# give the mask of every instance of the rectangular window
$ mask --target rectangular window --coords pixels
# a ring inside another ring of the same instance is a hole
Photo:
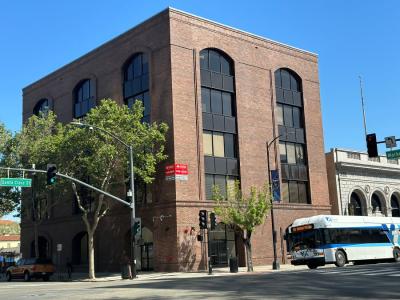
[[[298,195],[299,201],[299,203],[308,203],[307,190],[306,183],[302,182],[298,182],[299,196]]]
[[[200,68],[203,69],[209,69],[208,56],[208,50],[203,50],[202,52],[201,50],[200,59]]]
[[[224,148],[225,155],[223,156],[232,158],[236,157],[235,152],[234,134],[224,134],[224,144],[225,150]]]
[[[143,54],[142,57],[142,69],[143,67],[142,72],[143,74],[147,74],[149,73],[148,66],[149,66],[148,63],[148,59],[146,54]]]
[[[303,145],[299,144],[297,144],[295,145],[296,151],[296,162],[297,164],[301,164],[304,165],[305,163],[304,154]]]
[[[278,72],[275,72],[275,86],[280,88],[281,87],[282,87],[281,79],[281,75],[280,71],[276,71]]]
[[[289,202],[289,191],[288,182],[282,181],[281,190],[281,196],[282,202]]]
[[[83,85],[82,90],[83,88],[83,100],[85,100],[89,98],[90,98],[90,80],[87,80]]]
[[[142,72],[142,66],[141,57],[143,56],[139,55],[134,58],[134,77],[136,77],[141,76]]]
[[[224,196],[226,199],[226,176],[222,175],[214,175],[215,185],[219,187],[219,190],[222,196]]]
[[[204,155],[208,155],[211,156],[213,155],[212,146],[212,136],[211,132],[205,131],[203,133],[203,147]]]
[[[290,90],[290,76],[288,72],[284,70],[281,70],[281,74],[282,86],[283,89]]]
[[[235,185],[235,181],[236,179],[237,178],[228,176],[227,179],[227,198],[230,199],[234,197]]]
[[[214,51],[211,51],[210,53],[209,51],[210,68],[212,71],[220,73],[221,72],[220,67],[220,58],[218,53]]]
[[[211,200],[212,198],[212,190],[214,183],[214,176],[210,174],[206,174],[205,177],[206,198],[207,200]]]
[[[297,182],[291,181],[289,183],[289,198],[291,203],[299,203],[298,187]]]
[[[287,163],[287,157],[286,148],[286,144],[284,142],[280,142],[279,144],[280,158],[281,163]]]
[[[211,90],[211,109],[212,113],[221,114],[222,114],[222,96],[220,91]]]
[[[228,61],[225,59],[221,59],[221,71],[223,74],[230,75],[231,73],[230,65]]]
[[[282,105],[278,104],[277,106],[276,113],[276,121],[278,125],[284,125],[283,110],[283,109]]]
[[[143,100],[144,110],[143,115],[144,113],[144,117],[150,116],[151,107],[150,100],[149,92],[145,92],[143,95]]]
[[[301,119],[300,109],[298,107],[294,107],[292,108],[293,110],[293,127],[298,128],[302,128]]]
[[[292,107],[285,105],[283,106],[284,114],[284,125],[288,127],[293,127],[293,122]]]
[[[232,111],[232,94],[224,92],[222,93],[223,109],[223,115],[228,116],[233,116]]]
[[[286,144],[287,154],[287,163],[292,164],[296,164],[296,159],[295,144],[289,143]]]
[[[224,157],[225,152],[224,151],[224,137],[222,133],[215,133],[214,131],[213,136],[213,155],[217,157]]]
[[[211,75],[211,81],[212,87],[218,89],[222,89],[223,87],[223,79],[221,74],[212,72]]]
[[[206,88],[201,88],[202,106],[202,112],[211,112],[211,103],[210,94],[210,90]]]

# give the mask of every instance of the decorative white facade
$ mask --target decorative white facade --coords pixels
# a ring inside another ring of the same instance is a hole
[[[399,212],[400,194],[400,167],[399,160],[388,160],[384,155],[376,158],[369,158],[367,153],[335,148],[326,154],[326,159],[330,200],[332,207],[332,213],[342,215],[389,216],[400,216]]]

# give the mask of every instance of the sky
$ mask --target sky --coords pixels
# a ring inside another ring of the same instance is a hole
[[[16,0],[10,1],[0,0],[0,121],[13,131],[20,130],[22,111],[22,88],[126,31],[169,6],[258,35],[316,53],[319,57],[320,88],[325,150],[335,147],[365,151],[365,142],[361,108],[359,76],[362,76],[368,132],[376,132],[379,141],[386,136],[400,135],[396,114],[400,101],[399,76],[396,70],[400,70],[400,1],[394,0],[375,1],[371,0],[312,0],[251,0],[245,1],[229,0],[187,0],[171,1],[155,0],[139,1],[127,0],[47,1],[41,0],[29,1]]]

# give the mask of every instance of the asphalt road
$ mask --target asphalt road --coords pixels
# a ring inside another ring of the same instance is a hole
[[[78,299],[202,299],[357,299],[400,299],[400,264],[388,263],[356,266],[348,266],[341,268],[323,268],[315,270],[298,270],[257,273],[219,274],[210,276],[203,273],[185,274],[166,274],[149,278],[140,278],[132,281],[128,280],[121,280],[102,282],[46,282],[38,281],[26,282],[20,281],[0,282],[0,299]]]

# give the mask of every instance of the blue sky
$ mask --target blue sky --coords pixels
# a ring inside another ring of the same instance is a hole
[[[365,148],[360,101],[359,75],[363,76],[368,131],[377,133],[379,139],[391,135],[400,135],[396,114],[400,101],[399,76],[396,70],[400,70],[400,24],[400,1],[346,0],[325,1],[271,0],[252,1],[196,0],[165,1],[159,0],[137,1],[129,0],[97,1],[48,1],[40,0],[30,1],[15,0],[0,2],[0,121],[14,131],[21,127],[22,88],[116,36],[169,6],[290,45],[317,53],[319,57],[320,84],[325,146],[327,151],[332,147],[342,147],[361,150]]]

